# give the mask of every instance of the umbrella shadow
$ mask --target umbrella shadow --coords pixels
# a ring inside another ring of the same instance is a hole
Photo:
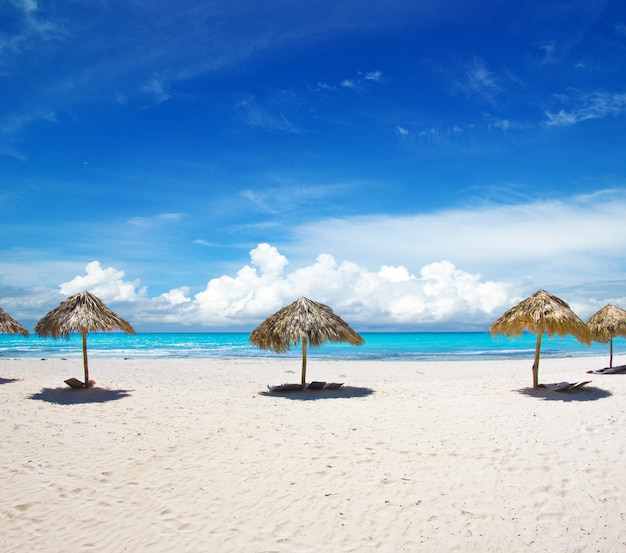
[[[585,387],[573,390],[559,392],[550,390],[545,388],[537,388],[529,387],[516,390],[518,393],[546,401],[558,401],[569,402],[576,401],[580,402],[585,401],[593,401],[609,397],[613,395],[610,391],[591,386],[585,386]]]
[[[61,405],[81,404],[92,403],[101,403],[118,400],[131,395],[131,390],[110,390],[96,387],[81,389],[65,388],[60,387],[56,388],[43,388],[40,392],[32,394],[28,398],[34,400],[38,400]]]
[[[326,399],[342,399],[368,396],[374,393],[374,389],[363,387],[343,386],[338,389],[327,389],[315,390],[305,389],[285,391],[271,391],[269,390],[260,392],[259,395],[271,397],[279,397],[292,400],[302,400],[306,401]]]
[[[19,381],[19,379],[6,378],[0,377],[0,385],[4,384],[11,383]]]

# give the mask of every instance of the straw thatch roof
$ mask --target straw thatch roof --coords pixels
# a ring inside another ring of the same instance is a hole
[[[85,291],[70,297],[56,308],[50,311],[35,324],[35,331],[41,336],[50,336],[54,338],[62,337],[68,338],[71,333],[77,332],[81,334],[98,331],[111,331],[117,329],[123,330],[124,332],[134,334],[135,332],[131,325],[108,308],[100,299],[88,292]]]
[[[537,335],[533,368],[533,387],[538,387],[538,374],[541,340],[544,333],[551,337],[556,334],[563,337],[569,334],[574,335],[581,343],[590,344],[591,340],[591,335],[588,327],[570,308],[566,302],[556,296],[550,294],[543,290],[540,290],[507,311],[489,327],[492,335],[503,334],[510,336],[519,336],[526,330]]]
[[[608,304],[597,312],[587,321],[587,325],[591,333],[593,340],[603,343],[610,342],[610,360],[609,367],[612,368],[613,364],[613,338],[620,336],[626,336],[626,310],[612,305]]]
[[[28,336],[29,332],[18,322],[2,309],[0,307],[0,333],[9,334],[21,334],[24,336]]]
[[[328,341],[333,342],[345,342],[355,345],[361,345],[364,341],[345,321],[335,314],[331,308],[323,304],[302,297],[291,304],[281,309],[266,319],[250,336],[250,342],[262,349],[270,349],[278,353],[286,352],[294,345],[304,340],[310,345],[316,347]]]
[[[626,310],[611,304],[608,304],[590,317],[587,323],[593,339],[595,341],[606,343],[613,338],[619,336],[626,337]]]
[[[567,303],[556,296],[550,294],[543,290],[540,290],[507,311],[488,328],[492,334],[504,334],[510,336],[520,336],[525,329],[537,335],[546,333],[551,337],[556,334],[562,337],[570,334],[575,336],[581,343],[589,344],[591,340],[589,329],[581,319],[572,311]]]
[[[306,375],[306,344],[316,347],[328,342],[346,342],[356,346],[364,343],[363,338],[358,334],[328,306],[303,297],[281,309],[269,317],[251,333],[250,342],[262,349],[270,349],[278,353],[286,352],[294,345],[301,342],[302,346],[302,384],[304,387]]]

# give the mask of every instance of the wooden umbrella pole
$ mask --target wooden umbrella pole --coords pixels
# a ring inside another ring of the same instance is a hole
[[[84,362],[84,379],[85,377],[84,385],[86,388],[89,387],[89,380],[88,363],[87,348],[87,344],[86,331],[82,331],[82,336],[83,360]]]
[[[537,337],[536,346],[533,367],[533,388],[539,388],[538,375],[540,354],[540,350],[542,338],[542,334],[538,332]]]
[[[614,339],[610,338],[610,362],[609,367],[612,368],[613,354],[613,340]]]
[[[302,337],[302,368],[301,383],[303,387],[305,386],[306,378],[306,342],[307,344],[306,338]]]

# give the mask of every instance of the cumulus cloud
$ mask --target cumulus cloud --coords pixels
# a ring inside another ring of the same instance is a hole
[[[225,275],[209,281],[205,290],[197,294],[193,300],[191,309],[186,310],[187,321],[208,326],[239,325],[251,325],[302,295],[330,305],[339,313],[346,314],[354,324],[379,327],[412,324],[458,322],[462,327],[470,317],[479,324],[487,320],[496,308],[503,306],[509,298],[511,287],[505,283],[483,282],[480,275],[468,273],[445,261],[433,263],[423,268],[419,276],[412,275],[405,267],[383,266],[377,271],[371,271],[351,261],[337,262],[333,256],[320,253],[314,264],[286,272],[288,261],[275,247],[260,243],[250,254],[251,263],[241,268],[233,277]]]
[[[182,287],[177,289],[173,289],[168,292],[162,294],[161,296],[168,304],[173,305],[177,305],[190,302],[192,300],[188,295],[190,290],[189,287]]]
[[[350,261],[337,262],[333,256],[321,253],[313,264],[289,272],[285,270],[289,261],[269,244],[261,244],[250,252],[251,264],[242,268],[234,278],[224,277],[210,281],[205,291],[198,294],[195,300],[202,315],[198,321],[210,324],[212,319],[220,317],[220,312],[213,309],[216,298],[220,298],[225,313],[234,316],[244,324],[250,324],[301,296],[307,296],[332,306],[337,312],[345,314],[356,324],[379,327],[412,324],[457,322],[462,326],[468,318],[482,322],[486,321],[494,310],[507,302],[512,287],[504,283],[483,282],[480,275],[467,273],[446,261],[431,263],[422,269],[419,276],[413,275],[403,266],[383,266],[376,272]]]
[[[146,288],[139,288],[139,281],[128,282],[124,282],[125,272],[111,267],[103,268],[98,261],[92,261],[85,266],[85,275],[76,276],[73,280],[60,284],[60,292],[68,296],[78,293],[84,290],[90,291],[99,297],[104,301],[136,301],[144,296],[146,292]]]
[[[468,328],[486,325],[496,310],[506,305],[513,288],[505,283],[484,281],[479,274],[471,274],[446,261],[435,262],[423,267],[418,275],[412,274],[406,267],[385,265],[375,272],[348,260],[339,262],[331,255],[319,254],[313,264],[288,271],[289,260],[270,244],[262,243],[250,251],[250,263],[242,267],[233,275],[223,275],[209,280],[205,289],[192,296],[188,286],[177,288],[153,298],[148,297],[137,281],[124,281],[125,273],[111,267],[103,269],[97,260],[85,266],[85,274],[61,285],[61,292],[68,295],[87,289],[106,301],[126,301],[124,316],[136,322],[155,324],[168,323],[180,326],[193,325],[208,328],[250,328],[280,308],[302,296],[306,296],[331,306],[336,312],[349,318],[351,323],[366,329],[405,326],[416,328],[433,323]]]

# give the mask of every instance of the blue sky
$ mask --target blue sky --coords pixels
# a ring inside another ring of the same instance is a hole
[[[564,298],[583,319],[609,302],[626,307],[626,9],[620,1],[548,2],[391,0],[387,2],[320,0],[303,1],[67,1],[8,0],[0,4],[0,307],[30,325],[70,294],[89,288],[140,330],[249,329],[282,306],[303,295],[328,304],[359,329],[484,329],[510,305],[541,287]]]

